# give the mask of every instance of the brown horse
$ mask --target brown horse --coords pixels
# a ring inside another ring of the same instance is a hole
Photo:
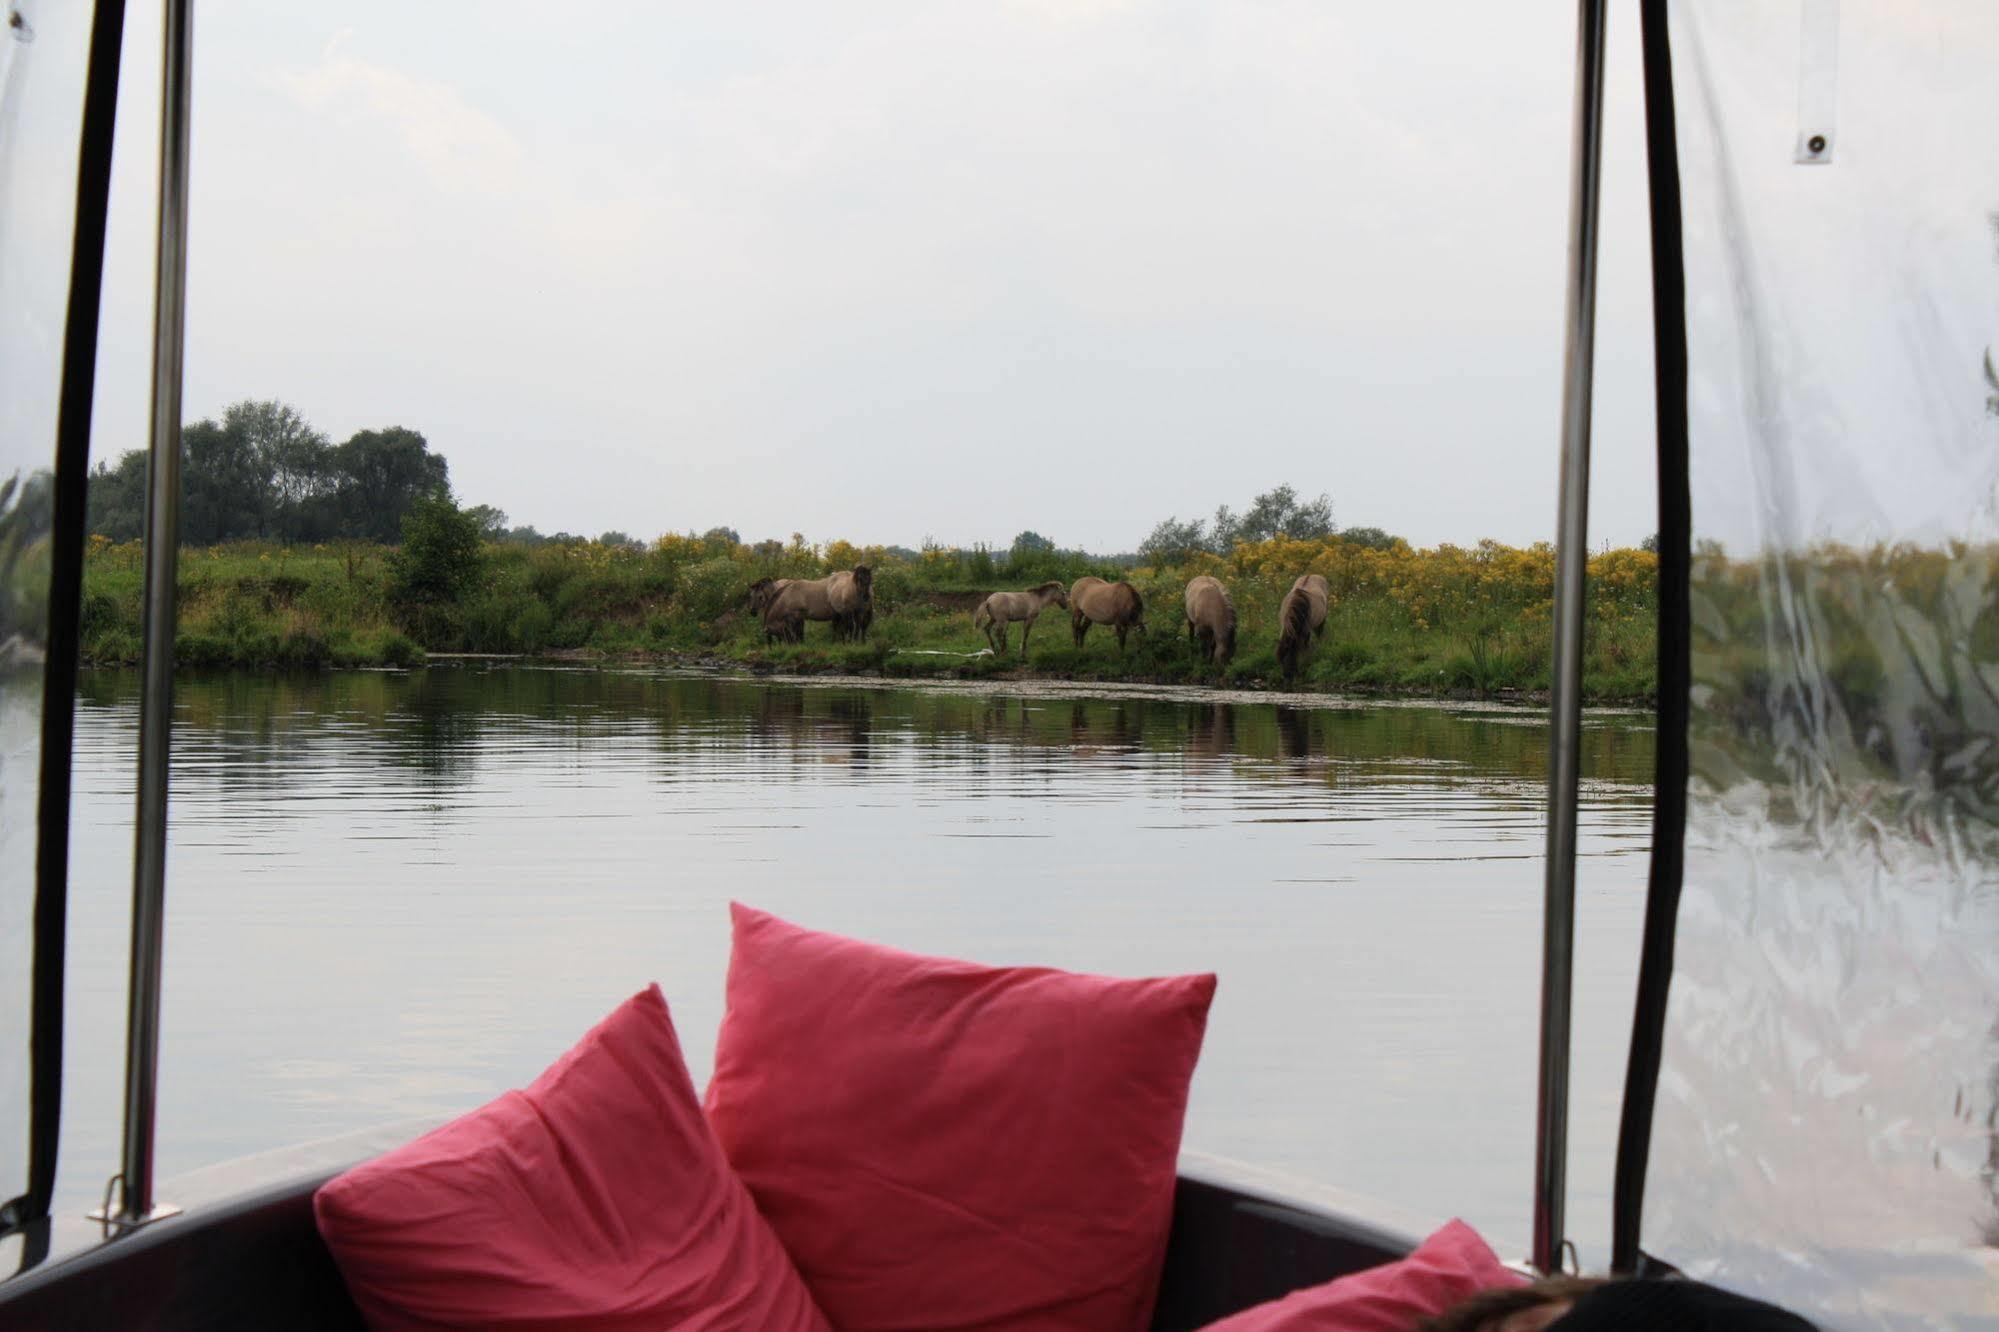
[[[1277,654],[1283,677],[1287,682],[1295,677],[1304,652],[1323,635],[1329,607],[1329,588],[1326,580],[1316,573],[1299,576],[1282,601],[1279,612],[1280,626]]]
[[[994,650],[1003,656],[1007,651],[1007,627],[1010,622],[1022,622],[1021,655],[1025,660],[1029,633],[1034,620],[1051,603],[1067,609],[1069,605],[1067,591],[1060,581],[1050,581],[1032,589],[1020,592],[997,592],[987,597],[974,612],[974,625],[983,631]]]
[[[1120,652],[1124,650],[1128,633],[1135,628],[1141,635],[1146,632],[1141,595],[1129,583],[1113,583],[1091,576],[1076,580],[1069,590],[1072,629],[1075,647],[1082,647],[1091,624],[1103,624],[1112,628],[1116,635]]]
[[[872,571],[863,564],[850,571],[842,571],[817,580],[762,580],[752,587],[752,608],[762,601],[762,615],[767,637],[783,641],[803,642],[805,621],[831,621],[835,638],[864,636],[872,619]]]
[[[1236,637],[1236,612],[1228,590],[1217,578],[1201,574],[1190,581],[1185,591],[1184,604],[1190,644],[1197,645],[1203,656],[1218,667],[1226,667],[1233,657]]]
[[[760,619],[764,617],[772,601],[778,593],[793,580],[766,577],[757,580],[750,585],[748,601],[751,612]]]

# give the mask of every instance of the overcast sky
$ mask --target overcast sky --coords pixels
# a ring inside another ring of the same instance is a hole
[[[1340,524],[1382,526],[1422,544],[1552,537],[1573,64],[1573,4],[1182,3],[1178,0],[1023,0],[864,4],[263,4],[205,0],[198,6],[186,417],[248,397],[289,401],[336,440],[361,427],[409,425],[448,457],[458,494],[546,530],[657,532],[730,524],[752,537],[1003,544],[1022,528],[1093,549],[1130,549],[1164,515],[1199,516],[1280,482],[1332,495]],[[1650,351],[1637,35],[1623,10],[1612,32],[1592,545],[1633,542],[1652,531]],[[96,442],[100,457],[144,443],[157,92],[158,15],[137,4],[128,33]]]

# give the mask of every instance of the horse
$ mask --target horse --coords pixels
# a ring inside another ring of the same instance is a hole
[[[1200,575],[1189,581],[1184,594],[1185,614],[1190,642],[1215,666],[1226,668],[1233,656],[1236,637],[1236,613],[1228,589],[1217,579],[1208,575]]]
[[[750,585],[748,599],[751,612],[760,619],[764,617],[771,602],[780,591],[793,580],[766,577],[757,580]]]
[[[1014,621],[1022,622],[1021,657],[1026,659],[1028,636],[1035,618],[1051,603],[1067,609],[1070,604],[1066,589],[1060,581],[1050,581],[1026,591],[993,593],[980,603],[973,616],[974,627],[983,631],[994,650],[1003,656],[1007,651],[1007,625]]]
[[[857,565],[849,573],[833,575],[829,581],[833,584],[831,596],[839,616],[835,623],[835,633],[857,641],[865,641],[871,629],[874,606],[872,598],[872,568],[866,565]]]
[[[814,580],[762,580],[752,588],[752,606],[761,596],[763,621],[767,636],[777,640],[803,642],[805,621],[831,621],[836,638],[863,636],[872,620],[872,571],[866,564]]]
[[[1298,576],[1282,601],[1279,614],[1281,628],[1277,648],[1277,655],[1284,679],[1288,682],[1295,677],[1303,654],[1308,647],[1324,634],[1330,596],[1327,581],[1317,573]]]
[[[1116,634],[1120,652],[1124,650],[1128,633],[1135,627],[1140,634],[1146,633],[1142,599],[1136,589],[1128,583],[1109,583],[1099,578],[1087,576],[1076,581],[1069,590],[1072,630],[1075,646],[1081,649],[1091,624],[1103,624],[1112,628]]]

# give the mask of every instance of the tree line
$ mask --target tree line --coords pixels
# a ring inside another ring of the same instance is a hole
[[[337,445],[292,407],[281,402],[245,400],[183,428],[181,538],[186,545],[207,546],[246,539],[301,544],[340,539],[398,545],[406,520],[423,500],[451,494],[448,463],[418,431],[399,426],[359,431]],[[1222,504],[1210,520],[1167,518],[1155,527],[1135,553],[1099,557],[1064,548],[1034,531],[1021,532],[1003,553],[980,545],[967,552],[969,577],[1052,575],[1082,560],[1119,566],[1178,564],[1200,551],[1226,556],[1235,546],[1283,535],[1308,540],[1336,534],[1355,544],[1386,549],[1396,538],[1377,528],[1335,528],[1330,497],[1303,500],[1290,485],[1280,485],[1258,496],[1239,514]],[[144,450],[133,450],[92,470],[88,492],[87,529],[120,542],[143,536],[147,462]],[[462,510],[482,540],[532,545],[589,541],[566,532],[544,535],[531,526],[509,526],[507,515],[490,505],[474,505]],[[743,539],[730,527],[714,527],[702,539],[734,546]],[[626,532],[610,531],[595,539],[606,547],[642,545]],[[890,546],[885,552],[915,562],[923,552]],[[777,550],[782,542],[756,543]]]
[[[1302,500],[1288,483],[1256,496],[1247,510],[1237,515],[1226,503],[1218,507],[1212,520],[1168,518],[1160,522],[1139,547],[1139,560],[1152,566],[1183,563],[1193,553],[1204,552],[1225,556],[1239,543],[1254,544],[1280,536],[1310,540],[1336,535],[1353,544],[1376,549],[1390,548],[1398,539],[1378,527],[1335,528],[1331,497],[1323,493],[1313,500]]]
[[[185,545],[208,545],[250,539],[294,543],[349,539],[390,544],[399,540],[403,521],[421,498],[449,494],[449,466],[419,432],[398,426],[360,431],[337,445],[284,403],[244,401],[227,408],[220,420],[205,418],[183,428],[181,538]],[[118,541],[143,535],[147,468],[145,451],[135,450],[93,469],[88,490],[87,529]]]

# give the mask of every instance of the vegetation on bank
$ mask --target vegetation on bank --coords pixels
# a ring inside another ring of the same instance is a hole
[[[1058,549],[1028,533],[1007,552],[937,547],[908,552],[836,541],[745,544],[726,531],[664,537],[648,546],[581,539],[530,545],[484,539],[478,519],[438,496],[412,506],[399,548],[348,540],[296,545],[244,542],[182,550],[177,649],[190,666],[410,665],[428,653],[635,654],[708,659],[781,670],[984,676],[1026,671],[1051,677],[1252,685],[1276,681],[1276,607],[1293,579],[1308,570],[1326,576],[1334,593],[1326,635],[1303,669],[1296,687],[1477,694],[1547,686],[1553,550],[1493,544],[1420,550],[1376,533],[1238,541],[1224,554],[1190,544],[1156,563],[1137,564]],[[970,614],[987,592],[1089,575],[1130,580],[1144,596],[1149,632],[1121,656],[1107,632],[1093,630],[1083,648],[1073,646],[1066,613],[1054,607],[1034,625],[1029,658],[985,656]],[[1654,688],[1655,556],[1621,549],[1591,560],[1585,687],[1595,699],[1649,698]],[[815,577],[860,563],[874,566],[875,617],[868,642],[836,642],[825,624],[810,625],[804,645],[770,645],[745,603],[757,577]],[[93,536],[88,551],[83,622],[84,657],[96,665],[132,662],[140,649],[141,545]],[[1237,656],[1225,672],[1200,661],[1186,639],[1180,595],[1197,573],[1217,575],[1232,589],[1241,628]]]
[[[646,655],[728,661],[758,668],[913,675],[1030,673],[1083,679],[1254,684],[1277,680],[1276,608],[1295,576],[1312,571],[1327,577],[1333,597],[1325,636],[1296,681],[1297,687],[1479,694],[1547,686],[1553,551],[1492,544],[1419,550],[1377,528],[1336,528],[1329,496],[1306,499],[1283,484],[1206,520],[1165,519],[1132,554],[1092,555],[1023,531],[1006,550],[744,540],[727,526],[643,544],[615,531],[590,539],[513,526],[492,506],[461,507],[451,498],[448,465],[419,432],[398,426],[358,432],[338,444],[280,401],[244,401],[184,428],[178,658],[185,666],[301,667],[417,664],[429,653]],[[86,662],[129,663],[139,655],[145,456],[133,451],[91,473],[82,643]],[[1656,559],[1645,551],[1612,551],[1592,561],[1585,686],[1599,700],[1649,697],[1653,690]],[[1132,582],[1144,598],[1149,632],[1121,654],[1106,630],[1075,647],[1065,612],[1053,607],[1034,626],[1030,658],[988,655],[970,614],[987,593],[1088,576]],[[864,562],[875,570],[873,631],[866,642],[835,641],[826,625],[812,625],[803,644],[771,644],[746,606],[751,583],[762,577],[814,578]],[[1224,671],[1202,661],[1183,636],[1182,595],[1187,580],[1207,572],[1229,585],[1238,613],[1238,654]]]

